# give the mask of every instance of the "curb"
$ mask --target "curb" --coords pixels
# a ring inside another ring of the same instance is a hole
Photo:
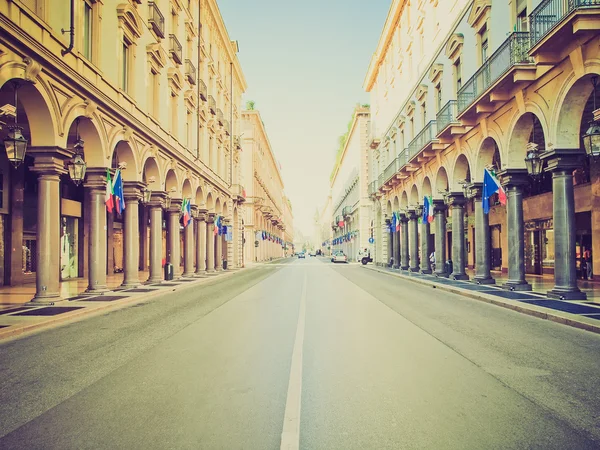
[[[138,295],[134,295],[129,298],[120,300],[118,303],[108,303],[104,305],[87,307],[82,310],[70,312],[35,323],[18,326],[10,326],[5,330],[0,330],[0,344],[11,340],[17,338],[32,334],[37,331],[41,331],[54,325],[78,321],[84,318],[92,317],[111,310],[117,310],[130,305],[150,300],[157,300],[168,295],[175,291],[185,291],[193,287],[197,287],[210,281],[226,278],[242,272],[248,269],[242,268],[237,270],[220,273],[216,276],[198,278],[196,281],[187,283],[183,285],[173,285],[173,289],[159,289],[155,292]],[[58,300],[53,306],[77,303],[64,300]]]
[[[455,286],[449,286],[397,273],[386,271],[373,266],[360,266],[364,269],[377,272],[426,286],[428,286],[455,294],[472,299],[495,305],[521,313],[546,320],[595,333],[600,335],[600,324],[595,323],[591,323],[581,320],[587,318],[581,318],[574,314],[564,312],[558,313],[542,307],[520,303],[499,299],[493,296],[482,293],[478,293]]]

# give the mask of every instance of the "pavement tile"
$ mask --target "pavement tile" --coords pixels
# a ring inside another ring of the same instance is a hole
[[[76,306],[69,307],[65,307],[56,306],[52,307],[46,307],[31,309],[27,311],[23,311],[12,315],[15,316],[51,316],[61,314],[72,311],[81,309],[84,307],[74,307]]]
[[[96,296],[81,300],[79,300],[83,302],[86,301],[90,301],[94,302],[99,301],[97,302],[104,301],[109,302],[124,299],[129,297],[127,296],[119,296],[104,295],[100,296]]]
[[[552,300],[549,299],[545,300],[527,300],[522,303],[526,303],[544,307],[557,310],[574,314],[587,314],[600,313],[600,308],[596,308],[589,306],[558,300]]]

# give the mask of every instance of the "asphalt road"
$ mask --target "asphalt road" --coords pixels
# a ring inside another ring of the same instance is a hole
[[[0,345],[0,448],[111,449],[277,449],[282,447],[309,449],[575,449],[600,448],[600,336],[405,281],[353,265],[333,265],[324,259],[312,258],[253,268],[186,292],[108,313]]]

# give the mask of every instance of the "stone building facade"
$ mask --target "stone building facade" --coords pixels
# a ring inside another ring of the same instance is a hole
[[[269,139],[259,111],[255,110],[243,110],[242,115],[242,148],[241,165],[243,172],[241,183],[245,186],[246,198],[244,225],[246,240],[244,256],[246,262],[261,262],[285,256],[291,249],[293,242],[293,217],[290,204],[284,193],[284,186],[279,165]]]
[[[368,163],[369,149],[368,145],[369,107],[356,106],[344,145],[339,154],[333,169],[330,182],[333,203],[331,219],[331,225],[333,232],[332,250],[343,250],[350,260],[356,260],[359,250],[368,249],[371,245],[369,241],[371,234],[370,226],[372,209],[368,194]]]
[[[0,285],[17,285],[35,280],[37,284],[36,300],[44,301],[58,296],[61,281],[73,278],[88,278],[90,293],[107,291],[106,274],[123,270],[125,286],[130,287],[145,281],[138,272],[148,270],[151,283],[163,279],[163,262],[173,263],[175,277],[198,275],[222,269],[224,260],[231,266],[241,266],[241,223],[243,198],[239,189],[239,141],[241,113],[239,107],[246,84],[237,56],[237,43],[230,40],[215,0],[112,0],[75,2],[72,13],[70,0],[0,0],[0,105],[14,105],[17,90],[16,117],[29,144],[23,164],[11,169],[5,151],[0,156],[1,189],[0,222],[3,229],[0,262]],[[114,174],[118,166],[122,168],[126,207],[123,214],[108,214],[104,205],[107,170]],[[79,140],[83,140],[82,156],[88,168],[83,184],[75,185],[66,173],[66,164],[73,157]],[[180,224],[182,202],[190,200],[194,222],[184,229]],[[215,218],[234,229],[230,236],[213,234]],[[10,129],[4,125],[0,133],[4,139]],[[1,118],[8,124],[13,118]]]
[[[584,275],[580,269],[584,251],[591,250],[594,267],[600,267],[600,210],[598,200],[600,185],[598,164],[585,155],[582,139],[593,116],[595,90],[592,81],[600,72],[598,49],[600,42],[600,2],[593,0],[468,0],[434,1],[394,0],[363,85],[371,95],[372,122],[370,139],[373,180],[369,187],[376,213],[377,263],[386,265],[392,256],[398,267],[409,270],[431,272],[428,255],[435,251],[435,274],[461,279],[467,278],[464,268],[475,267],[475,282],[493,283],[490,268],[509,272],[507,288],[529,290],[528,274],[554,274],[555,288],[548,294],[565,298],[583,298],[575,279]],[[506,207],[494,200],[489,216],[482,212],[482,184],[485,167],[496,171],[508,197]],[[538,150],[543,164],[541,176],[531,177],[526,169],[525,159],[532,148]],[[431,224],[417,221],[425,197],[431,197],[435,206],[435,221]],[[400,217],[400,231],[390,233],[388,223],[395,213]],[[448,273],[445,260],[453,260],[452,273]]]

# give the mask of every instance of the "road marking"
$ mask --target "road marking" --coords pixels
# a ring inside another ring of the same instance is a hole
[[[301,295],[299,313],[291,366],[283,427],[283,431],[281,437],[281,450],[297,450],[299,449],[302,381],[303,345],[305,330],[306,300],[307,280],[307,276],[305,273],[304,277]]]

